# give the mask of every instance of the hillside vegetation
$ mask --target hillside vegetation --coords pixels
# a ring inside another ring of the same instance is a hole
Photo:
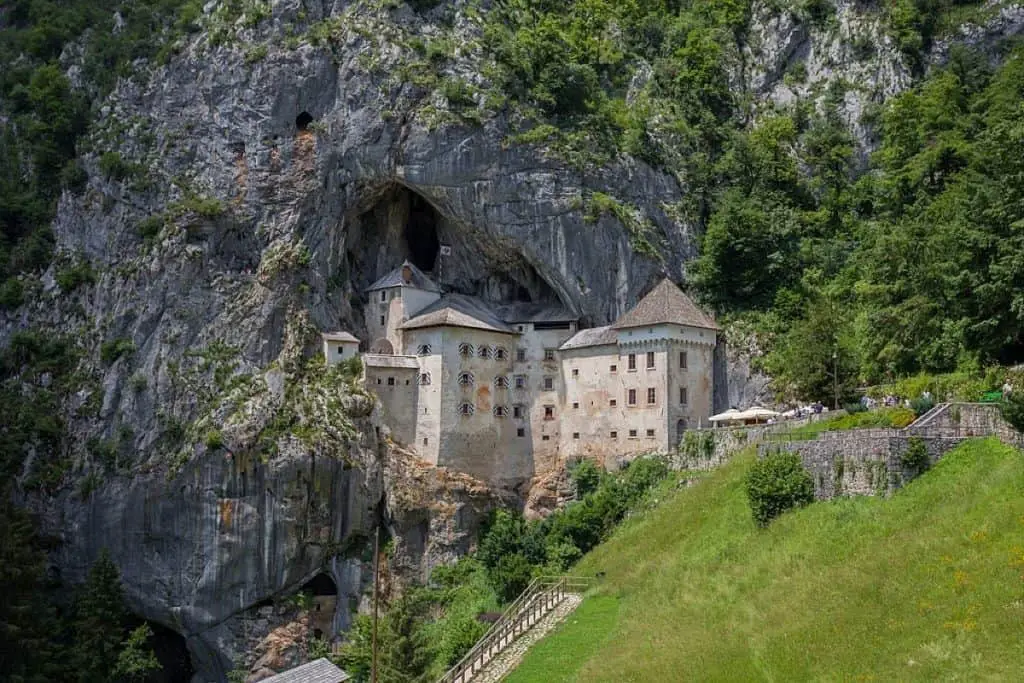
[[[582,560],[576,571],[584,575],[606,572],[599,596],[531,652],[509,682],[546,681],[821,680],[1015,680],[1024,665],[1024,646],[1019,636],[1024,620],[1024,459],[1020,452],[991,439],[968,442],[946,456],[935,468],[888,499],[860,498],[818,503],[779,518],[766,530],[755,529],[743,491],[743,481],[753,456],[740,457],[697,486],[680,492],[666,503],[628,522]]]

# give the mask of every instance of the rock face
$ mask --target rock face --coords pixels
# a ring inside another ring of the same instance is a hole
[[[89,260],[99,279],[73,296],[58,292],[52,270],[29,305],[0,321],[0,343],[20,328],[37,327],[74,337],[83,349],[81,389],[67,401],[72,470],[60,495],[28,500],[63,543],[53,558],[62,578],[78,582],[102,547],[118,562],[132,610],[186,636],[200,680],[222,680],[254,636],[245,633],[260,604],[296,589],[321,571],[330,574],[339,592],[333,628],[342,631],[369,578],[365,547],[381,519],[397,537],[396,576],[422,579],[431,566],[467,551],[483,514],[507,495],[455,474],[426,468],[390,447],[370,398],[348,379],[309,362],[319,329],[365,332],[359,305],[364,287],[409,257],[451,289],[485,296],[559,300],[589,324],[606,324],[632,305],[663,273],[679,281],[696,250],[696,227],[672,218],[687,189],[675,178],[625,156],[597,169],[579,170],[540,145],[510,143],[518,124],[501,114],[474,123],[445,110],[411,75],[412,41],[438,33],[438,18],[387,4],[276,0],[266,20],[215,26],[214,2],[207,9],[210,30],[192,38],[170,62],[122,83],[105,106],[84,162],[91,179],[82,194],[62,196],[54,228],[60,260]],[[818,94],[826,83],[844,77],[868,84],[847,97],[847,113],[865,150],[872,146],[869,129],[857,129],[864,106],[909,86],[908,70],[871,15],[844,1],[837,6],[838,31],[759,4],[748,45],[737,58],[736,83],[762,104]],[[480,31],[461,3],[455,3],[455,53],[442,70],[472,80],[481,78],[471,41]],[[587,216],[595,192],[614,196],[635,218],[628,226],[609,212]],[[140,170],[120,180],[104,177],[97,162],[103,152],[114,152]],[[737,401],[763,394],[763,383],[742,370],[729,386]],[[659,254],[651,257],[633,249],[636,227],[644,225]],[[558,482],[542,482],[534,506],[542,510],[558,500]],[[1001,36],[1020,31],[1021,15],[1003,12],[994,31]],[[120,454],[114,470],[100,468],[97,451],[105,443]],[[73,485],[94,475],[89,492]],[[789,77],[801,63],[804,82]]]

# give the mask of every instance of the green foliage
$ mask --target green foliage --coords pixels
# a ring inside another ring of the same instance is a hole
[[[214,429],[209,429],[204,436],[204,443],[207,449],[212,450],[217,450],[223,448],[224,444],[223,434],[220,430]]]
[[[935,404],[934,400],[925,396],[921,396],[911,400],[910,407],[918,418],[923,415],[933,408]]]
[[[746,492],[755,523],[764,528],[774,519],[788,510],[810,504],[814,499],[814,488],[810,475],[804,467],[798,455],[787,452],[773,452],[760,459],[752,465],[746,479]]]
[[[103,152],[98,161],[98,167],[105,177],[120,181],[141,176],[145,173],[145,169],[141,165],[125,161],[119,153],[114,151]]]
[[[70,652],[70,659],[80,681],[108,681],[113,680],[124,638],[122,625],[127,615],[125,610],[119,572],[107,553],[104,549],[90,569],[86,583],[77,592],[74,602],[72,625],[75,640]]]
[[[81,260],[73,264],[59,270],[56,275],[56,280],[62,291],[68,294],[73,292],[82,286],[94,284],[96,278],[95,273],[90,262],[86,260]]]
[[[128,338],[117,338],[101,344],[100,355],[100,359],[106,364],[111,364],[123,357],[130,356],[135,353],[136,347],[133,341]]]
[[[118,656],[114,674],[118,680],[131,681],[145,681],[152,672],[159,671],[161,667],[154,653],[148,644],[148,640],[153,636],[152,630],[148,624],[144,624],[132,630],[122,644],[122,649]]]
[[[929,456],[926,445],[920,437],[911,437],[908,442],[908,448],[901,454],[900,461],[903,468],[911,470],[917,473],[921,473],[928,469],[930,462]]]
[[[577,499],[580,499],[590,494],[596,490],[600,483],[601,477],[601,472],[592,460],[583,459],[577,462],[569,468],[569,473]]]
[[[1003,419],[1019,432],[1024,432],[1024,392],[1018,391],[1012,391],[1005,395],[1003,400],[1000,404],[1000,411]]]

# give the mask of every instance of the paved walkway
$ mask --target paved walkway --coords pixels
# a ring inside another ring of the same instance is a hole
[[[567,594],[560,604],[553,609],[528,631],[495,657],[473,677],[472,683],[498,683],[520,663],[528,649],[554,629],[557,624],[573,611],[582,601],[582,596],[578,594]]]

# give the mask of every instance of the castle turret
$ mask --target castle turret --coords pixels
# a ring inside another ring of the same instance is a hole
[[[371,343],[371,348],[382,348],[390,346],[394,353],[400,354],[406,352],[400,327],[406,321],[440,298],[440,288],[425,274],[409,261],[405,261],[402,265],[389,273],[368,288],[369,301],[364,311],[365,320]]]

